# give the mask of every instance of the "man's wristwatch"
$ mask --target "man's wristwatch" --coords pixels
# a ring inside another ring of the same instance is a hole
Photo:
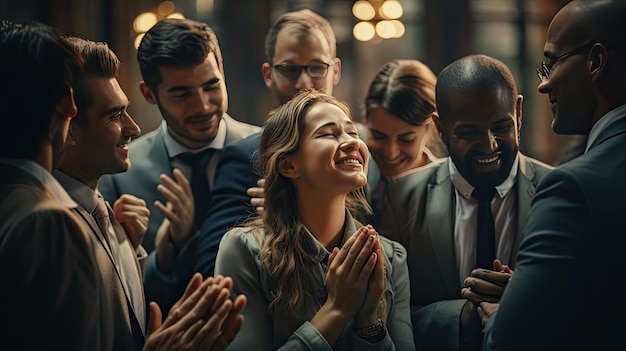
[[[380,318],[376,324],[362,328],[355,328],[355,334],[361,338],[371,343],[377,343],[381,341],[385,338],[387,332],[384,324]]]

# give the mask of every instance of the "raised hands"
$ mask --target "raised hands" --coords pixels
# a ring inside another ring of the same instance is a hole
[[[157,189],[167,200],[167,204],[165,205],[159,201],[155,201],[155,208],[164,215],[164,219],[157,232],[155,240],[159,269],[164,272],[168,272],[171,270],[179,250],[183,248],[195,234],[196,230],[194,222],[194,201],[188,179],[185,176],[179,169],[173,169],[174,180],[163,173],[160,177],[162,183],[158,185]]]
[[[220,276],[207,278],[203,283],[201,274],[196,273],[190,281],[182,297],[171,309],[165,321],[161,323],[162,318],[160,309],[156,303],[150,302],[151,315],[148,333],[143,351],[166,350],[223,350],[228,346],[240,329],[243,322],[243,317],[241,313],[246,304],[246,298],[242,294],[233,301],[229,299],[232,286],[232,279]]]
[[[310,322],[324,335],[331,345],[338,339],[347,322],[354,317],[358,327],[376,324],[378,318],[376,313],[379,302],[384,289],[384,260],[381,245],[376,231],[369,225],[360,229],[348,239],[341,249],[335,248],[329,257],[326,278],[326,285],[328,296],[326,302]]]
[[[116,219],[124,228],[135,250],[139,247],[144,237],[147,230],[150,212],[144,200],[129,194],[122,194],[115,202],[113,206],[114,215]]]

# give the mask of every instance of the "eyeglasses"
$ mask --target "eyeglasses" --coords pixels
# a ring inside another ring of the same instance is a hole
[[[297,65],[285,63],[276,64],[272,67],[285,78],[290,81],[294,82],[298,80],[298,79],[301,74],[302,70],[305,70],[309,76],[313,79],[322,79],[326,77],[328,73],[328,68],[333,65],[334,65],[334,61],[330,63],[318,62],[311,63],[308,65]]]
[[[580,53],[594,45],[596,43],[589,43],[578,47],[568,52],[558,56],[553,59],[548,59],[547,61],[543,61],[541,65],[541,69],[537,68],[536,71],[539,78],[542,82],[548,80],[550,72],[553,67],[558,61],[573,55]]]

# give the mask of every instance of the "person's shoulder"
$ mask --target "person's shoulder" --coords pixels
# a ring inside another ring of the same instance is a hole
[[[129,149],[131,150],[130,154],[131,158],[133,156],[133,152],[136,153],[146,149],[153,145],[156,139],[162,137],[161,130],[160,132],[161,127],[160,126],[155,129],[133,140],[129,145]]]
[[[264,241],[266,232],[265,228],[257,226],[237,226],[228,230],[223,237],[220,247],[225,246],[234,247],[232,246],[245,247],[247,250],[259,253]]]
[[[431,162],[421,167],[416,168],[411,170],[392,178],[390,178],[390,182],[400,184],[398,185],[417,186],[429,183],[433,180],[433,176],[435,176],[439,173],[441,169],[447,169],[447,158],[437,158]]]
[[[392,240],[384,236],[379,234],[379,238],[385,254],[392,264],[395,262],[401,262],[406,261],[407,256],[407,252],[405,247],[400,243],[398,241]]]
[[[226,123],[226,127],[229,134],[237,134],[239,139],[243,139],[254,133],[258,132],[262,129],[259,126],[252,124],[240,121],[225,113],[223,116],[223,118]]]

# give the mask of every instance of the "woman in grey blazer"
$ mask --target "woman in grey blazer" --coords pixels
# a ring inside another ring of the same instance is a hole
[[[259,158],[265,180],[265,207],[261,217],[247,226],[231,229],[222,239],[217,256],[215,273],[232,277],[234,282],[233,292],[245,294],[248,300],[242,329],[229,348],[233,350],[333,350],[414,350],[409,312],[409,288],[405,249],[399,244],[379,236],[371,225],[362,226],[355,218],[369,209],[363,194],[368,160],[367,148],[359,138],[347,106],[329,95],[313,90],[305,90],[281,107],[268,119],[262,135],[259,150]]]

